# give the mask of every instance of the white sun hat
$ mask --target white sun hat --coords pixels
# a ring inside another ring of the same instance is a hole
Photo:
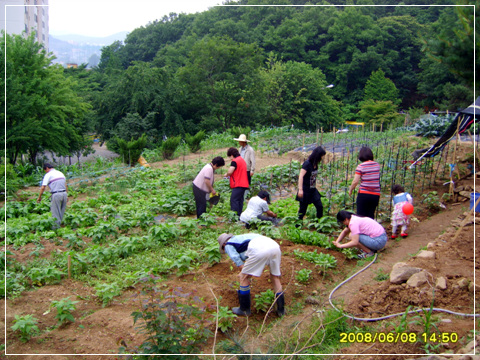
[[[251,142],[248,140],[247,139],[245,134],[242,134],[238,137],[240,138],[236,138],[233,140],[237,141],[242,142]]]

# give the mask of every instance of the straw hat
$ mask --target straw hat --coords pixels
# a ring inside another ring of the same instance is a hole
[[[222,233],[218,238],[219,247],[220,253],[225,253],[225,252],[222,248],[223,245],[232,237],[233,237],[233,234]]]
[[[242,142],[251,142],[248,140],[247,139],[245,134],[242,134],[238,137],[240,138],[236,138],[233,140],[237,141]]]

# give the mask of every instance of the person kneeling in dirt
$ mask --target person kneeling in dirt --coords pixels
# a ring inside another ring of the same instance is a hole
[[[266,265],[269,265],[271,278],[275,294],[278,316],[282,316],[285,314],[284,303],[284,295],[280,279],[281,274],[280,270],[281,256],[280,246],[272,239],[259,234],[251,233],[234,236],[231,234],[223,233],[218,238],[219,247],[221,253],[227,253],[232,260],[241,270],[239,275],[240,281],[240,290],[238,290],[239,307],[234,307],[232,310],[236,315],[247,316],[251,315],[250,282],[251,276],[260,277]]]
[[[270,204],[270,196],[268,192],[263,190],[258,193],[258,195],[251,198],[248,203],[246,210],[242,212],[240,216],[240,220],[246,224],[246,228],[249,229],[250,225],[249,223],[252,219],[257,218],[263,221],[270,221],[276,226],[279,224],[279,220],[274,212],[270,211],[268,204]],[[267,215],[263,215],[264,212]]]
[[[376,221],[368,217],[363,217],[355,215],[352,213],[344,210],[340,210],[337,215],[337,221],[347,227],[345,228],[333,243],[333,244],[339,248],[344,248],[355,247],[363,251],[357,256],[361,259],[373,256],[378,251],[384,248],[387,242],[387,235],[385,229]],[[350,241],[346,243],[342,244],[339,242],[349,235],[350,233]]]

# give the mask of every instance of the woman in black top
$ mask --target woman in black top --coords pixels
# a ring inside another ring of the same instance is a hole
[[[304,218],[309,204],[314,204],[317,211],[317,218],[321,218],[323,215],[323,206],[320,194],[316,187],[316,179],[318,171],[318,165],[326,153],[324,149],[320,146],[315,148],[308,158],[303,164],[300,173],[298,183],[298,191],[296,199],[300,204],[299,206],[298,217],[301,221]]]

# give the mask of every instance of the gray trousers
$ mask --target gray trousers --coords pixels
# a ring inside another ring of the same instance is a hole
[[[51,195],[51,212],[53,217],[57,219],[55,229],[60,227],[66,208],[67,202],[67,194],[66,192],[62,192],[60,193],[56,193]]]

